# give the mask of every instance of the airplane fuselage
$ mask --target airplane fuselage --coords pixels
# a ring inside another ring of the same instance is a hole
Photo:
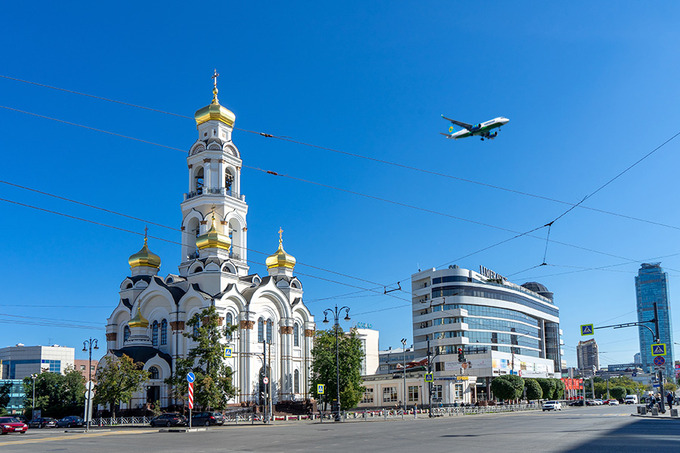
[[[485,138],[492,139],[497,136],[497,131],[494,133],[490,132],[494,129],[499,128],[509,122],[509,119],[502,117],[498,117],[491,120],[474,125],[468,129],[467,128],[450,134],[444,134],[447,138],[458,139],[473,136],[479,136],[483,139]]]

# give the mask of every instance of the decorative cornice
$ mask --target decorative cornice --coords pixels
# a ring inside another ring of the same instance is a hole
[[[110,333],[106,333],[106,340],[109,341],[116,341],[117,337],[117,332],[112,332]]]
[[[243,321],[240,321],[240,328],[243,329],[252,330],[254,326],[254,321],[245,320],[241,320]]]
[[[185,322],[183,321],[171,321],[170,324],[172,330],[175,331],[184,330],[185,326]]]
[[[293,332],[293,327],[291,326],[281,326],[280,331],[283,334],[292,334]]]
[[[314,337],[315,334],[315,330],[309,329],[305,329],[304,333],[305,337]]]

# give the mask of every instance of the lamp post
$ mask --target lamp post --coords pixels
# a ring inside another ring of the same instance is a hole
[[[401,342],[403,346],[403,389],[404,397],[403,395],[404,400],[403,407],[404,412],[406,411],[407,405],[407,398],[406,375],[406,347],[407,339],[402,337]]]
[[[87,388],[86,395],[86,411],[85,415],[86,421],[86,431],[89,431],[90,424],[91,420],[90,420],[92,393],[91,367],[92,355],[92,349],[98,350],[98,340],[96,339],[90,338],[83,342],[83,352],[89,351],[88,368],[88,381],[86,387]]]
[[[33,381],[33,390],[32,405],[31,418],[32,420],[35,419],[35,413],[34,415],[35,407],[35,381],[38,375],[39,374],[34,373],[30,375]]]
[[[336,388],[337,408],[337,412],[335,420],[337,422],[341,421],[340,410],[341,412],[340,395],[340,388],[339,365],[339,349],[338,342],[339,320],[339,316],[344,309],[346,315],[344,319],[346,321],[350,321],[349,313],[350,307],[344,306],[339,309],[336,304],[334,309],[328,309],[324,310],[324,318],[323,323],[328,323],[328,313],[332,314],[334,317],[335,341],[336,355]]]
[[[262,341],[263,345],[263,365],[264,375],[263,379],[264,383],[264,412],[263,423],[268,424],[270,416],[270,409],[269,405],[270,401],[269,389],[271,384],[267,362],[267,346],[270,342],[270,340],[268,332],[272,325],[271,319],[264,322],[264,329]],[[269,351],[271,353],[271,345]]]

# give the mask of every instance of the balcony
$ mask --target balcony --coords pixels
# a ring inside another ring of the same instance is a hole
[[[203,189],[187,193],[184,194],[184,199],[185,201],[200,195],[218,195],[227,196],[241,201],[245,201],[245,196],[234,193],[230,190],[227,190],[223,188],[203,188]]]

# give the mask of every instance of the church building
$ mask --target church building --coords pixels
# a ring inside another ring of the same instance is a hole
[[[107,320],[106,333],[108,354],[119,356],[125,354],[142,363],[151,376],[143,391],[120,409],[141,407],[148,402],[160,401],[162,408],[174,403],[171,388],[163,381],[174,373],[176,360],[185,356],[194,345],[192,340],[184,336],[189,318],[213,305],[219,313],[221,326],[238,325],[224,346],[231,349],[232,356],[224,359],[232,369],[236,395],[232,403],[260,403],[260,394],[264,387],[264,348],[273,403],[285,400],[301,400],[307,398],[312,357],[311,353],[315,330],[314,318],[302,301],[303,291],[301,283],[294,275],[295,258],[284,250],[282,233],[279,229],[279,247],[266,261],[268,275],[263,277],[249,271],[247,256],[247,205],[241,189],[241,154],[231,139],[236,115],[219,103],[215,73],[212,103],[195,113],[198,137],[188,153],[188,190],[181,205],[181,261],[178,274],[158,275],[161,263],[160,257],[151,252],[146,236],[141,250],[129,257],[130,274],[120,285],[120,301]]]

